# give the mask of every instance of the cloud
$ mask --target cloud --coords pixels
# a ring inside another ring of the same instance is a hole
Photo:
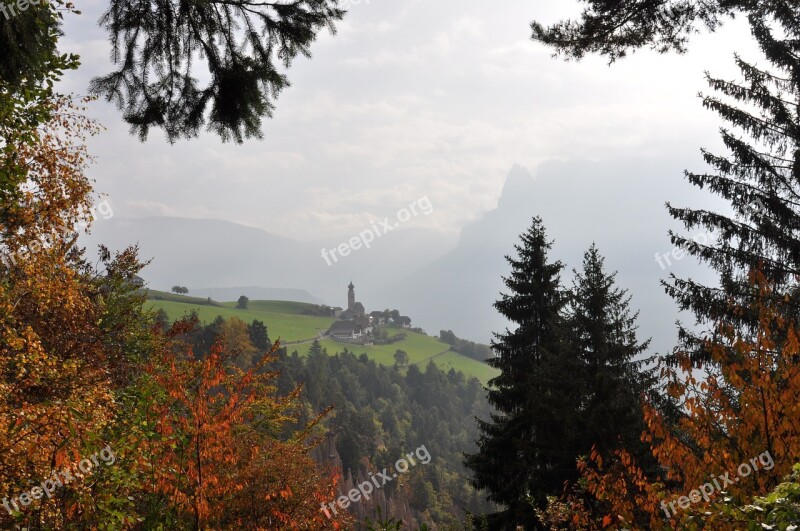
[[[157,130],[145,145],[130,136],[116,109],[104,102],[93,103],[90,111],[109,128],[89,144],[99,161],[90,171],[100,189],[115,198],[115,214],[125,217],[156,213],[192,217],[205,215],[260,227],[270,232],[303,238],[346,231],[372,216],[390,215],[405,203],[427,194],[437,206],[435,213],[414,222],[452,233],[497,202],[505,173],[514,161],[532,167],[548,159],[606,159],[634,156],[696,158],[699,146],[716,146],[717,118],[699,105],[695,93],[703,87],[702,72],[706,67],[729,73],[733,46],[746,32],[735,25],[712,37],[698,36],[696,49],[685,56],[661,56],[645,51],[610,67],[599,57],[572,64],[553,59],[547,49],[529,40],[529,19],[556,16],[563,12],[563,0],[532,4],[519,0],[497,3],[481,3],[366,0],[353,7],[334,38],[324,33],[312,47],[313,59],[299,59],[288,73],[292,85],[278,98],[275,118],[264,122],[265,139],[232,146],[205,132],[199,139],[169,147]],[[70,74],[64,87],[84,93],[90,77],[109,71],[108,42],[94,23],[105,3],[89,2],[80,17],[67,16],[63,51],[79,50],[85,63],[77,74]]]

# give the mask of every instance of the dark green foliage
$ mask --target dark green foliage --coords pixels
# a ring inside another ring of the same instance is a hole
[[[757,329],[757,316],[751,304],[753,297],[749,272],[758,267],[775,286],[776,294],[795,293],[800,271],[800,123],[797,110],[800,99],[800,16],[796,3],[774,1],[752,10],[748,17],[753,36],[772,65],[772,71],[757,67],[737,56],[735,60],[742,76],[740,81],[729,81],[707,75],[707,81],[716,94],[702,96],[703,106],[716,111],[731,129],[721,128],[721,137],[729,153],[725,156],[702,151],[704,160],[713,170],[707,173],[687,173],[688,180],[697,187],[706,189],[730,203],[734,215],[701,209],[668,207],[670,214],[689,230],[701,228],[716,235],[717,241],[702,246],[686,236],[671,233],[672,240],[719,274],[719,286],[705,286],[691,279],[671,278],[663,284],[681,309],[693,311],[699,323],[712,328],[722,319],[732,324],[747,337]],[[702,341],[689,330],[680,329],[683,347],[692,352],[697,364],[708,360]],[[798,315],[796,294],[784,306],[793,317]]]
[[[541,218],[535,218],[531,228],[521,236],[521,244],[515,246],[517,257],[506,256],[512,271],[503,281],[511,293],[505,293],[495,306],[516,328],[497,335],[492,347],[498,355],[487,363],[503,372],[489,382],[488,400],[499,412],[492,415],[490,422],[478,421],[480,432],[478,453],[467,455],[465,463],[473,472],[472,482],[475,487],[489,491],[489,499],[507,508],[489,518],[493,528],[512,529],[518,524],[533,529],[537,524],[534,507],[545,504],[545,495],[559,490],[565,481],[578,479],[575,462],[578,452],[570,443],[576,440],[574,416],[578,409],[576,390],[571,384],[578,368],[576,357],[565,348],[565,324],[563,314],[567,296],[560,284],[561,263],[547,260],[552,243],[547,240]]]
[[[640,436],[645,428],[640,404],[646,394],[655,386],[657,379],[653,366],[654,358],[638,359],[648,348],[649,340],[639,343],[636,337],[636,314],[631,314],[629,306],[631,297],[615,284],[616,273],[607,274],[604,269],[604,259],[593,244],[584,256],[582,271],[576,271],[570,301],[569,315],[571,338],[581,357],[583,369],[577,376],[585,382],[582,389],[583,398],[580,416],[584,438],[581,450],[587,453],[593,444],[607,459],[616,449],[625,448],[641,459],[650,454],[640,442]]]
[[[270,349],[272,344],[269,338],[267,328],[263,322],[255,320],[248,326],[248,328],[250,339],[254,346],[261,352],[265,352]]]
[[[757,3],[747,0],[580,0],[586,6],[578,20],[564,20],[547,27],[537,22],[532,23],[533,39],[552,47],[556,53],[572,59],[580,59],[587,54],[598,53],[606,56],[612,61],[624,57],[627,53],[647,46],[661,53],[670,51],[685,52],[689,37],[703,27],[712,31],[719,27],[723,21],[739,11],[745,11]]]
[[[223,316],[217,316],[213,322],[202,326],[197,326],[194,332],[192,340],[196,354],[203,355],[210,353],[212,347],[217,341],[221,339],[222,333],[222,327],[225,322]],[[199,319],[195,311],[191,317],[199,323]]]
[[[158,309],[155,314],[154,320],[157,327],[160,333],[164,333],[168,330],[171,323],[166,312],[162,309]]]
[[[244,138],[261,138],[262,117],[272,117],[275,97],[290,83],[280,67],[288,68],[297,54],[310,57],[310,46],[320,30],[326,28],[335,33],[334,23],[342,18],[345,12],[337,6],[337,0],[308,0],[265,2],[261,3],[242,0],[147,0],[136,2],[129,0],[111,0],[109,8],[99,22],[109,33],[113,48],[112,59],[119,69],[92,81],[92,90],[117,104],[134,133],[145,140],[151,127],[162,127],[169,141],[195,137],[204,125],[226,141],[242,142]]]
[[[380,326],[373,327],[372,335],[374,344],[377,345],[387,345],[399,342],[404,340],[407,336],[405,333],[400,332],[389,336],[385,328]]]
[[[449,330],[445,331],[446,330],[440,330],[440,334],[439,339],[444,342],[451,345],[455,345],[458,338],[453,332]]]
[[[330,405],[335,405],[332,417],[323,423],[335,433],[337,449],[346,473],[349,469],[354,473],[366,463],[379,470],[392,467],[398,458],[424,444],[432,457],[430,464],[414,466],[401,482],[409,486],[404,491],[414,494],[408,503],[417,515],[427,510],[433,523],[451,525],[460,529],[465,510],[481,513],[493,508],[467,483],[467,473],[461,461],[462,452],[474,450],[477,428],[471,421],[473,417],[488,418],[489,406],[479,381],[474,378],[467,380],[461,372],[442,373],[432,362],[422,371],[415,365],[410,365],[406,375],[347,351],[331,356],[315,341],[304,360],[295,353],[288,355],[283,351],[272,368],[280,372],[279,391],[292,390],[299,384],[304,384],[303,395],[312,414]],[[382,492],[397,497],[399,481],[394,481],[383,486]],[[415,493],[432,493],[425,483],[432,487],[433,499]]]
[[[510,276],[503,280],[511,292],[494,305],[517,327],[497,335],[492,347],[498,355],[487,362],[503,372],[489,383],[488,399],[498,410],[489,423],[478,421],[481,432],[478,453],[466,456],[466,464],[473,472],[473,486],[489,491],[489,499],[505,506],[505,510],[487,516],[492,528],[513,529],[519,524],[529,529],[541,528],[535,510],[546,506],[546,496],[558,496],[578,480],[577,460],[595,448],[607,459],[618,449],[626,448],[647,467],[650,463],[648,448],[638,440],[643,430],[642,400],[654,387],[656,380],[653,368],[647,368],[653,359],[636,359],[647,349],[649,342],[639,343],[636,337],[636,314],[631,314],[627,292],[615,286],[615,274],[605,273],[602,257],[594,245],[585,253],[582,271],[576,271],[571,292],[562,288],[559,277],[563,265],[547,260],[551,242],[547,241],[541,219],[537,218],[516,249],[518,258],[507,257],[512,269]]]
[[[335,446],[346,474],[393,468],[397,459],[424,445],[432,457],[430,464],[413,467],[401,480],[383,485],[381,492],[393,498],[402,497],[419,520],[460,529],[467,513],[481,514],[495,509],[482,495],[469,485],[467,472],[462,462],[463,452],[474,451],[478,432],[473,418],[489,418],[490,407],[479,381],[454,370],[444,373],[432,362],[422,371],[415,365],[410,365],[406,374],[391,367],[378,365],[364,354],[356,355],[345,348],[342,353],[331,355],[315,339],[304,358],[281,347],[277,352],[277,359],[267,367],[277,372],[276,391],[282,395],[291,393],[301,386],[303,405],[296,425],[286,425],[281,433],[285,437],[293,436],[295,429],[333,404],[335,410],[321,422],[323,427],[335,435]],[[213,323],[202,325],[195,320],[194,329],[186,338],[197,354],[204,355],[219,337],[225,321],[219,316]],[[328,460],[329,454],[326,446],[320,457]],[[253,327],[260,328],[260,323],[248,325],[252,334]],[[387,513],[386,518],[398,516]]]
[[[398,349],[393,356],[395,361],[395,366],[399,367],[403,367],[408,365],[409,361],[409,357],[406,351]]]
[[[332,307],[325,305],[310,305],[303,307],[300,313],[303,315],[326,316],[324,317],[334,316],[334,310]]]
[[[452,350],[475,360],[483,362],[493,357],[490,346],[458,338],[452,331],[440,330],[440,340],[452,346]]]
[[[60,15],[52,4],[30,6],[28,10],[18,12],[8,18],[0,11],[0,221],[11,231],[17,230],[16,209],[21,197],[21,186],[28,177],[23,165],[19,164],[17,148],[19,144],[33,142],[38,127],[49,120],[52,109],[53,87],[60,79],[64,70],[77,68],[78,63],[77,56],[57,53],[56,43],[59,36],[58,20]],[[7,12],[10,4],[3,2]]]
[[[18,9],[16,2],[4,1],[0,13],[0,85],[10,92],[14,92],[39,86],[47,80],[59,77],[61,69],[77,67],[77,57],[70,55],[59,55],[57,48],[57,40],[61,36],[60,21],[65,3],[59,0],[46,3],[42,1],[32,4],[24,11]]]
[[[383,517],[383,511],[381,507],[377,505],[376,510],[377,515],[375,519],[367,518],[364,523],[365,529],[368,531],[399,531],[405,529],[409,529],[409,531],[429,531],[427,525],[423,524],[416,529],[404,527],[404,522],[395,518],[387,518]]]
[[[249,298],[243,295],[242,296],[241,295],[237,301],[236,309],[247,309],[248,307],[249,302]]]

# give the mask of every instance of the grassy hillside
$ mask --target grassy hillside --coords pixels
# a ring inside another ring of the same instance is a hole
[[[267,325],[270,338],[274,340],[280,338],[289,351],[297,350],[300,355],[305,355],[311,342],[320,332],[328,329],[335,319],[330,317],[303,316],[303,312],[315,308],[313,304],[283,301],[250,301],[247,310],[237,309],[235,302],[214,303],[220,306],[209,306],[206,300],[202,299],[205,304],[180,300],[192,298],[169,294],[164,294],[173,296],[172,300],[149,300],[151,307],[155,309],[163,309],[172,321],[195,310],[202,321],[211,322],[219,315],[226,319],[235,316],[248,323],[258,319]],[[433,337],[399,328],[388,327],[387,331],[390,336],[399,333],[406,333],[406,338],[402,341],[388,345],[363,346],[339,343],[328,339],[321,340],[321,344],[332,354],[343,351],[345,347],[357,354],[365,353],[378,363],[389,366],[394,365],[393,353],[399,349],[408,352],[410,363],[418,365],[422,371],[431,359],[445,372],[451,368],[477,378],[484,383],[497,374],[496,370],[484,364],[449,350],[449,345]]]
[[[155,309],[163,309],[171,320],[184,316],[195,309],[202,321],[211,322],[219,315],[226,319],[235,316],[248,323],[254,320],[263,321],[267,326],[270,338],[274,340],[280,338],[283,343],[315,338],[321,331],[327,330],[335,319],[331,318],[308,316],[257,309],[262,305],[251,303],[252,308],[245,310],[235,308],[236,303],[225,303],[221,306],[217,307],[170,301],[150,300],[150,304]],[[262,307],[269,308],[268,303]]]
[[[408,352],[410,363],[419,363],[436,355],[447,351],[449,346],[435,338],[399,328],[387,327],[386,331],[390,336],[400,333],[406,334],[406,338],[402,341],[388,345],[363,346],[340,343],[327,339],[320,342],[331,353],[341,352],[345,346],[351,351],[357,354],[365,353],[377,362],[386,365],[394,365],[394,353],[399,349]]]
[[[441,370],[447,371],[451,368],[477,378],[485,384],[489,379],[497,375],[498,371],[485,364],[449,350],[450,345],[440,341],[436,338],[401,329],[388,328],[390,335],[401,332],[406,333],[406,340],[388,345],[363,346],[359,345],[346,345],[326,339],[320,342],[331,354],[342,351],[346,347],[357,355],[363,353],[380,364],[390,366],[395,364],[393,354],[399,349],[408,353],[410,363],[417,365],[423,372],[429,361],[433,361]],[[295,348],[298,352],[303,353],[300,348]]]

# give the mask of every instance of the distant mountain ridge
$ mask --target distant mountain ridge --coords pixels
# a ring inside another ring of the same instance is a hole
[[[640,338],[654,337],[654,347],[664,350],[674,344],[674,323],[679,315],[672,301],[664,293],[658,282],[670,273],[695,276],[713,284],[713,277],[688,259],[662,270],[654,259],[655,254],[672,250],[666,230],[677,227],[663,208],[667,199],[681,205],[696,197],[691,186],[681,186],[681,162],[633,158],[599,163],[587,161],[551,162],[539,166],[535,179],[525,168],[514,164],[509,173],[496,207],[462,228],[458,241],[434,231],[419,229],[397,229],[375,241],[372,248],[358,250],[331,267],[320,256],[321,247],[332,248],[336,242],[302,242],[226,221],[176,218],[112,219],[97,221],[92,236],[84,239],[84,244],[107,243],[112,250],[139,242],[142,257],[154,260],[141,274],[152,288],[169,290],[172,285],[193,286],[191,294],[233,301],[243,294],[253,299],[291,300],[345,307],[348,282],[354,281],[358,298],[369,310],[395,308],[412,317],[414,324],[434,335],[441,329],[452,330],[460,337],[483,343],[508,325],[492,307],[504,289],[501,277],[509,271],[504,256],[513,253],[520,234],[529,228],[532,216],[541,215],[555,244],[551,256],[568,264],[561,279],[569,287],[573,268],[580,268],[583,252],[596,241],[610,271],[619,270],[618,283],[633,294],[632,308],[641,309]]]
[[[198,297],[209,297],[213,300],[226,301],[236,301],[242,294],[252,300],[275,300],[301,302],[320,305],[325,303],[322,299],[315,297],[306,291],[301,289],[281,288],[275,288],[252,286],[247,287],[217,287],[207,288],[189,287],[189,293]]]
[[[217,300],[228,298],[234,300],[242,294],[255,299],[293,300],[337,306],[346,306],[346,286],[353,279],[362,301],[371,308],[384,307],[370,294],[386,283],[406,276],[418,268],[420,264],[437,258],[455,245],[454,238],[434,231],[414,228],[395,230],[374,241],[370,249],[360,249],[330,267],[321,257],[322,246],[330,248],[339,242],[305,242],[277,236],[263,230],[221,220],[151,217],[138,219],[111,218],[97,221],[92,228],[92,234],[81,240],[91,254],[97,244],[103,243],[113,251],[138,243],[142,260],[153,260],[141,273],[150,288],[168,291],[175,285],[191,287],[192,295],[209,296]]]

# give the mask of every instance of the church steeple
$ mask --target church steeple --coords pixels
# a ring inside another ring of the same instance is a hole
[[[348,287],[348,307],[347,309],[352,311],[354,307],[355,303],[354,285],[353,285],[352,281],[351,281]]]

